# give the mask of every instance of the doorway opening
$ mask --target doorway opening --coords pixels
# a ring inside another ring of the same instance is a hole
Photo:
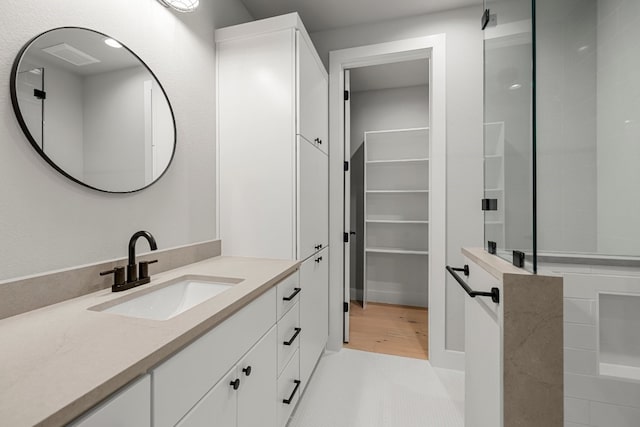
[[[346,348],[424,359],[428,358],[429,159],[430,155],[429,130],[429,61],[427,57],[416,59],[344,69],[345,92],[344,131],[346,165],[344,186],[345,230],[349,230],[348,246],[345,250],[345,293],[349,294],[350,309],[345,323],[344,340]]]

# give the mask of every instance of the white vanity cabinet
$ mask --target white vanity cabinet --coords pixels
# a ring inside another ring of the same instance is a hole
[[[303,391],[306,387],[313,370],[326,345],[328,334],[328,299],[326,293],[326,287],[329,272],[328,268],[329,248],[325,248],[304,262],[300,268],[301,293],[300,298],[300,324],[302,331],[300,345],[300,372]]]
[[[272,289],[252,302],[206,334],[157,367],[152,371],[153,381],[152,385],[153,395],[153,418],[155,427],[175,426],[223,377],[238,363],[245,354],[255,363],[251,352],[247,352],[276,324],[276,288]],[[276,375],[276,348],[274,340],[268,360],[272,366],[273,374],[270,383],[275,385]],[[275,397],[264,397],[272,402]],[[267,418],[269,414],[259,414]],[[259,412],[253,407],[252,411]]]
[[[298,149],[300,170],[299,171],[300,176],[298,202],[299,221],[298,242],[299,259],[306,259],[328,245],[328,211],[327,207],[328,195],[328,156],[318,148],[299,137]]]
[[[102,427],[125,426],[133,426],[140,427],[151,426],[151,383],[149,375],[144,375],[141,379],[135,380],[131,383],[85,414],[77,420],[69,424],[70,427]]]
[[[278,355],[279,364],[278,393],[293,393],[287,404],[280,404],[279,423],[285,422],[325,348],[328,336],[328,201],[329,197],[328,184],[328,78],[327,73],[297,13],[256,21],[216,30],[217,68],[217,105],[219,193],[219,233],[223,243],[223,255],[294,259],[302,260],[299,282],[299,306],[279,300],[279,342],[286,336],[293,337],[295,317],[290,310],[297,310],[300,330],[294,347],[281,349]]]
[[[223,245],[223,255],[263,257],[304,260],[328,244],[328,79],[326,71],[297,13],[285,15],[216,30],[217,68],[217,105],[219,193],[219,230]]]
[[[178,423],[177,427],[200,427],[208,425],[213,425],[223,427],[259,427],[276,425],[276,391],[275,387],[276,377],[276,361],[275,350],[277,333],[275,325],[247,354],[244,358],[225,375]]]

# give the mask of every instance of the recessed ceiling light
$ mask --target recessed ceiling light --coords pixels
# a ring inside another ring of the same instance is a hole
[[[104,40],[105,44],[113,48],[122,48],[123,46],[117,41],[113,39],[109,38],[108,38]]]
[[[197,8],[199,4],[199,0],[157,0],[166,7],[170,7],[180,12],[193,12]]]
[[[580,52],[583,52],[587,50],[588,48],[589,50],[589,45],[585,45],[578,48],[579,53]]]
[[[509,88],[511,90],[517,90],[523,87],[522,86],[522,85],[518,83],[514,83],[516,84],[512,84]]]
[[[42,69],[40,68],[34,68],[28,71],[33,74],[40,75],[42,74]]]

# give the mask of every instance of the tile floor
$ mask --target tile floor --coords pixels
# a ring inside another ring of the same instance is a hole
[[[434,368],[425,360],[380,354],[347,349],[336,352],[328,352],[321,359],[288,427],[462,427],[464,410],[464,375],[460,372]]]

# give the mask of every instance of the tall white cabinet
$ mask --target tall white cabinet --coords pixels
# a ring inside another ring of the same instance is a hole
[[[328,80],[327,73],[297,13],[295,13],[216,30],[217,68],[217,94],[219,230],[224,255],[295,259],[303,261],[300,271],[299,319],[300,329],[299,367],[300,389],[304,390],[315,366],[325,347],[328,335]]]
[[[367,301],[428,307],[429,207],[429,127],[365,132],[364,139],[365,160],[364,223],[364,286],[362,300],[365,307]]]

